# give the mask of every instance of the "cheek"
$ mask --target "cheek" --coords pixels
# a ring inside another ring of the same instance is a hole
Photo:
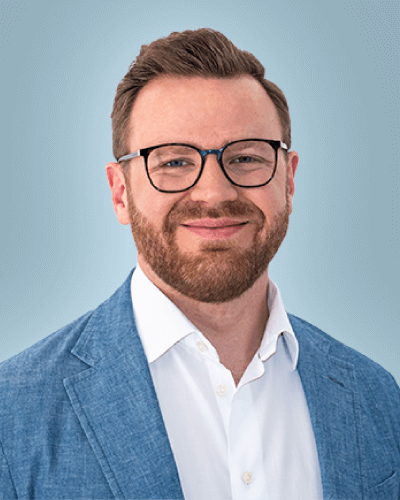
[[[285,199],[283,193],[278,189],[274,186],[270,186],[270,188],[266,189],[261,193],[257,193],[257,196],[252,198],[252,202],[262,211],[268,220],[277,211],[285,204]]]
[[[154,226],[157,230],[161,230],[164,221],[171,209],[180,197],[176,194],[161,193],[154,189],[151,185],[147,186],[142,186],[140,187],[131,183],[131,193],[132,199],[136,208],[147,221]]]
[[[287,181],[286,172],[282,169],[273,179],[270,184],[267,185],[265,195],[260,201],[267,210],[274,212],[282,210],[286,206],[287,198],[287,193],[288,185]]]
[[[141,213],[155,228],[160,229],[162,226],[165,217],[168,212],[168,208],[166,207],[164,208],[162,204],[156,200],[151,198],[147,198],[146,200],[141,200],[136,204],[137,208]]]

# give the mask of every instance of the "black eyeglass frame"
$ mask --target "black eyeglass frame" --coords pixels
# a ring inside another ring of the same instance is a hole
[[[210,154],[215,154],[220,167],[226,178],[235,186],[245,188],[255,188],[267,185],[273,178],[277,170],[278,156],[278,151],[280,148],[287,151],[288,147],[283,141],[263,139],[256,138],[244,139],[230,142],[220,149],[214,149],[202,150],[192,145],[181,143],[167,143],[141,149],[137,151],[123,156],[117,159],[117,162],[120,163],[124,161],[128,161],[139,156],[144,158],[145,162],[145,167],[148,179],[151,184],[157,191],[165,193],[177,193],[184,192],[194,187],[200,178],[204,168],[206,156]],[[187,188],[179,190],[164,190],[155,186],[150,176],[148,169],[148,155],[154,150],[166,146],[182,146],[189,147],[197,151],[200,155],[202,159],[201,167],[198,175],[194,182]],[[273,172],[270,178],[264,183],[253,186],[247,186],[241,185],[235,182],[230,178],[225,169],[222,160],[222,155],[226,148],[236,143],[243,142],[249,142],[251,141],[266,142],[272,146],[275,152],[275,164]]]

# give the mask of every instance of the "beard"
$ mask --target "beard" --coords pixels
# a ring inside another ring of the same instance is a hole
[[[131,228],[138,252],[159,278],[165,283],[183,295],[197,301],[208,303],[224,303],[239,297],[253,286],[256,281],[267,269],[286,235],[289,219],[288,195],[286,197],[286,206],[268,224],[264,213],[250,201],[245,202],[238,200],[224,202],[215,208],[206,208],[199,202],[178,202],[174,204],[164,219],[161,231],[157,229],[135,205],[127,180],[126,181]],[[207,218],[237,217],[250,218],[255,223],[256,229],[250,246],[246,249],[240,248],[235,240],[224,240],[204,241],[195,255],[182,251],[177,244],[176,233],[178,227],[186,221]]]

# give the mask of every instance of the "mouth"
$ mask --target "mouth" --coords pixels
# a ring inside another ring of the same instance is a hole
[[[205,239],[220,239],[229,238],[241,230],[244,226],[248,224],[248,221],[242,221],[230,219],[203,219],[183,224],[181,225],[191,232]]]

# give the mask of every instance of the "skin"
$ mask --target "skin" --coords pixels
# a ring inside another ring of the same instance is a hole
[[[252,138],[282,140],[282,132],[277,111],[263,88],[252,76],[242,76],[231,79],[169,77],[155,79],[141,90],[132,110],[128,145],[129,152],[167,142],[182,142],[204,149],[219,149],[231,141]],[[184,193],[160,193],[150,185],[141,157],[130,161],[129,174],[126,178],[119,163],[108,163],[106,169],[116,215],[121,224],[131,224],[133,204],[161,236],[163,222],[174,205],[201,205],[205,210],[220,207],[225,203],[241,201],[256,207],[264,214],[266,221],[260,236],[265,238],[276,217],[285,211],[291,214],[294,189],[294,177],[298,163],[298,154],[292,150],[285,161],[284,153],[279,151],[277,171],[272,181],[265,186],[249,189],[234,186],[226,179],[213,155],[208,156],[202,176],[194,187]],[[222,363],[230,370],[237,385],[260,345],[268,317],[267,301],[268,267],[250,288],[238,297],[222,303],[205,302],[188,297],[167,284],[156,274],[139,251],[137,260],[145,274],[187,317],[208,339],[215,347]],[[175,241],[182,255],[198,256],[205,244],[220,244],[221,240],[213,241],[186,226],[194,221],[190,217],[175,229]],[[250,247],[259,228],[250,217],[240,230],[226,236],[222,235],[222,243],[243,250]],[[133,199],[130,207],[129,194]]]

